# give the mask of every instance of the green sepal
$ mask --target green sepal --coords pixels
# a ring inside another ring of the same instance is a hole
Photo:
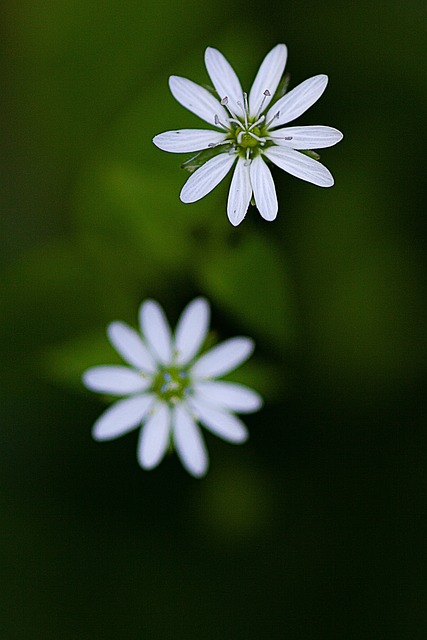
[[[223,152],[229,148],[222,145],[218,145],[218,146],[206,149],[198,153],[180,165],[181,168],[186,170],[190,173],[192,173],[204,164],[209,160]]]
[[[271,104],[273,104],[282,97],[284,96],[287,91],[289,85],[290,79],[290,73],[286,72],[282,77],[280,81],[277,89],[275,93],[271,102]]]
[[[200,87],[201,86],[207,90],[208,92],[212,94],[218,99],[218,94],[216,90],[210,85],[206,83],[201,83]]]
[[[302,150],[299,152],[315,160],[320,160],[320,155],[317,153],[311,150]]]

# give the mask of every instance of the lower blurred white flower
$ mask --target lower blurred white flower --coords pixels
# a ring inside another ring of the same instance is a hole
[[[173,336],[161,306],[152,300],[145,301],[140,307],[139,316],[142,337],[124,322],[113,322],[108,328],[109,339],[117,351],[130,366],[99,366],[88,369],[83,376],[83,383],[92,391],[126,397],[116,402],[99,417],[93,428],[93,437],[97,440],[109,440],[120,436],[142,425],[137,451],[138,461],[143,468],[150,469],[158,465],[170,446],[174,446],[186,470],[195,477],[204,476],[208,467],[208,455],[198,423],[225,440],[235,443],[242,443],[248,438],[247,428],[234,412],[249,413],[258,410],[262,404],[262,399],[255,391],[239,384],[216,380],[221,376],[235,369],[250,356],[254,348],[254,342],[248,337],[236,337],[212,348],[197,358],[208,331],[210,311],[208,302],[203,298],[196,298],[184,309]]]

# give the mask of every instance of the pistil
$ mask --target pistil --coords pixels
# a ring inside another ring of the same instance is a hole
[[[173,404],[183,399],[187,392],[190,381],[186,372],[175,367],[171,367],[161,371],[160,371],[154,380],[152,390],[163,400]]]

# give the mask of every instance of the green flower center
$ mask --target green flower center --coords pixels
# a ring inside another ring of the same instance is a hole
[[[152,390],[160,399],[174,405],[178,401],[183,400],[188,391],[190,384],[190,380],[187,371],[176,366],[169,366],[159,371],[154,378],[152,386]]]
[[[236,139],[237,146],[243,150],[248,149],[253,149],[260,146],[260,141],[254,136],[261,137],[261,132],[258,127],[254,127],[251,132],[247,131],[244,129],[236,129],[235,135]]]
[[[257,156],[263,148],[270,146],[272,144],[269,134],[269,128],[271,121],[267,123],[264,115],[260,116],[264,102],[262,102],[257,114],[254,118],[249,115],[249,109],[247,96],[244,92],[244,105],[238,102],[241,111],[237,114],[233,112],[229,105],[228,97],[221,99],[221,104],[229,111],[230,115],[225,122],[221,122],[218,116],[215,117],[215,123],[228,131],[227,141],[236,149],[240,156],[248,160]],[[264,94],[265,98],[271,94],[267,91]]]

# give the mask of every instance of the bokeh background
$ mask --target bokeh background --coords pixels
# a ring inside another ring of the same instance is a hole
[[[427,635],[427,596],[426,271],[425,153],[427,13],[425,1],[277,1],[261,6],[224,2],[108,0],[2,0],[2,25],[1,314],[0,468],[1,486],[1,637],[6,639],[261,639],[420,640]],[[120,318],[135,326],[138,304],[148,296],[160,301],[173,324],[186,303],[200,293],[212,302],[212,326],[219,340],[243,333],[256,339],[256,354],[233,377],[258,389],[265,396],[265,408],[246,419],[252,437],[238,448],[206,434],[212,468],[201,482],[187,475],[174,455],[149,474],[136,465],[136,433],[107,444],[91,441],[91,425],[106,405],[81,387],[80,374],[89,365],[115,362],[116,355],[104,336],[107,323]],[[185,157],[162,153],[150,143],[153,135],[167,129],[200,126],[199,121],[171,98],[166,79],[173,73],[207,83],[202,54],[208,44],[223,51],[248,89],[264,55],[279,41],[288,44],[291,87],[319,72],[330,75],[326,94],[297,122],[335,126],[345,133],[344,141],[320,155],[337,180],[334,189],[320,189],[275,170],[281,212],[274,223],[263,222],[253,207],[237,230],[227,222],[225,207],[229,178],[199,204],[182,205],[177,196],[186,176],[178,166]]]

